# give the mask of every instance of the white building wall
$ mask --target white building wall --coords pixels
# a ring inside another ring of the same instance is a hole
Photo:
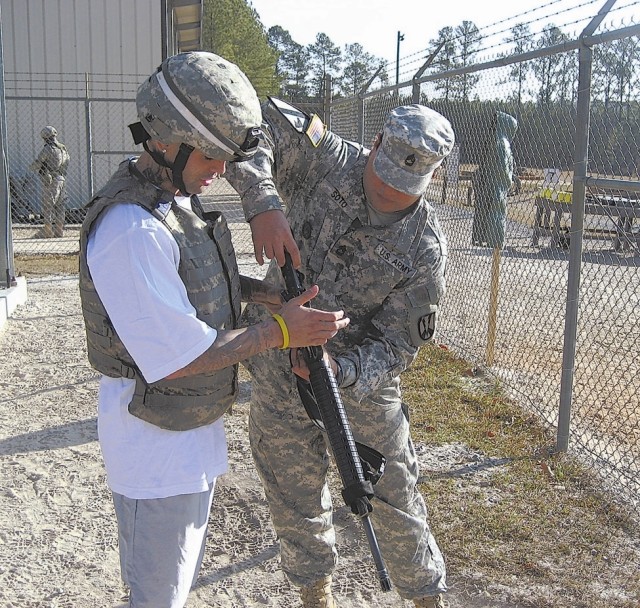
[[[0,0],[2,21],[3,51],[10,175],[31,180],[39,186],[27,168],[43,144],[38,132],[48,124],[55,126],[71,155],[67,185],[68,207],[80,207],[92,190],[99,188],[113,171],[127,151],[136,151],[126,126],[136,120],[134,98],[139,82],[158,66],[162,58],[161,0]],[[91,116],[91,155],[87,146],[89,126],[87,115]]]
[[[54,94],[61,89],[59,74],[148,74],[161,62],[161,0],[0,0],[2,11],[5,71],[43,75],[47,93]],[[43,83],[38,78],[37,87]]]

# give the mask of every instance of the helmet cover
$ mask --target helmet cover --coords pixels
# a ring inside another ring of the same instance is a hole
[[[43,139],[48,139],[53,138],[57,136],[57,130],[52,126],[46,126],[41,130],[40,135]]]
[[[137,113],[143,127],[150,137],[166,144],[185,143],[198,149],[211,158],[229,161],[242,160],[253,155],[257,142],[255,135],[262,121],[259,99],[253,87],[244,73],[234,64],[213,53],[199,51],[178,54],[166,59],[154,74],[144,81],[139,87],[136,98]],[[251,140],[251,150],[247,144]]]

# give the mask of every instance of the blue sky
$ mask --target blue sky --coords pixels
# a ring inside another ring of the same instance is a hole
[[[401,71],[412,69],[411,62],[418,62],[414,70],[420,67],[430,40],[436,38],[439,30],[447,26],[455,27],[465,20],[473,21],[484,35],[494,34],[490,42],[491,46],[498,44],[506,37],[509,29],[518,22],[529,22],[533,32],[539,31],[551,22],[573,37],[577,35],[607,0],[516,0],[506,3],[490,0],[415,0],[411,3],[391,0],[249,0],[266,28],[277,24],[289,31],[295,41],[303,45],[314,42],[317,33],[326,33],[340,48],[349,43],[360,43],[366,51],[395,65],[398,31],[405,35],[400,44]],[[620,21],[625,17],[624,25],[632,25],[629,15],[635,15],[636,23],[640,22],[640,0],[617,0],[606,23],[612,24],[607,29],[620,28]]]

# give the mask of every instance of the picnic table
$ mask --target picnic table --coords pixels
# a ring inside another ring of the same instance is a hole
[[[592,195],[588,194],[585,204],[585,218],[589,216],[598,216],[607,218],[612,221],[609,227],[597,231],[601,233],[610,233],[612,237],[612,246],[614,251],[628,251],[633,245],[637,248],[640,241],[640,235],[634,231],[634,221],[640,218],[640,200],[636,198],[605,194]],[[537,196],[535,200],[536,211],[532,241],[532,245],[538,247],[540,236],[551,236],[551,247],[564,247],[567,243],[566,230],[562,228],[562,220],[565,215],[571,216],[573,206],[570,193],[561,193],[556,193],[556,199],[548,196]]]

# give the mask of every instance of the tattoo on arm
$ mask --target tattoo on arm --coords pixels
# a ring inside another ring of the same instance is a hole
[[[260,280],[241,275],[240,277],[241,289],[241,299],[245,302],[278,304],[281,300],[279,292],[271,285]]]
[[[219,330],[216,339],[209,349],[188,365],[167,377],[167,379],[172,379],[216,371],[235,364],[256,354],[280,345],[282,341],[281,331],[277,323],[270,319],[261,323],[240,329],[230,330]]]

